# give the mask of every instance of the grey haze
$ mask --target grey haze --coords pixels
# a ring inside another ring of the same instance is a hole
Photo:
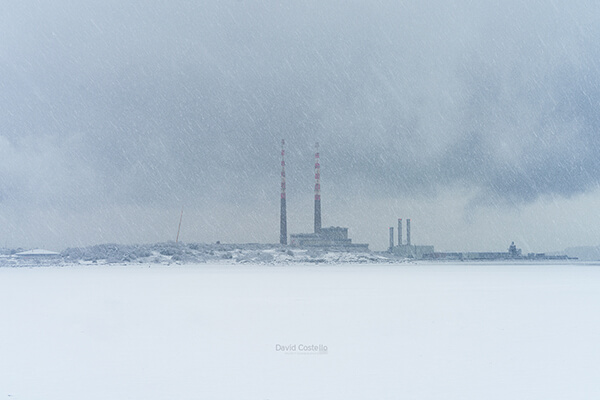
[[[285,137],[288,149],[288,233],[311,231],[313,144],[320,141],[322,158],[323,224],[349,226],[351,238],[377,249],[387,246],[387,229],[400,217],[413,219],[413,242],[436,245],[439,250],[502,250],[513,240],[526,251],[546,251],[599,243],[600,112],[600,5],[593,1],[298,1],[92,1],[88,0],[22,1],[6,0],[0,6],[0,245],[61,248],[107,242],[138,243],[175,239],[180,209],[185,208],[181,239],[190,242],[278,242],[279,142]]]

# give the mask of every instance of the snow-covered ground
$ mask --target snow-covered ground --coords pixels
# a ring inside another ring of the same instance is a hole
[[[39,266],[80,264],[84,265],[95,264],[99,265],[112,264],[195,264],[200,263],[223,264],[278,264],[301,263],[385,263],[402,261],[398,257],[388,253],[334,251],[315,249],[309,250],[271,244],[215,244],[166,242],[160,243],[135,245],[105,244],[75,248],[69,248],[59,253],[38,249],[23,252],[22,249],[0,249],[0,266]]]
[[[591,264],[516,265],[488,264],[359,264],[225,265],[211,263],[186,265],[141,264],[20,268],[0,267],[0,399],[343,399],[600,399],[600,266]]]

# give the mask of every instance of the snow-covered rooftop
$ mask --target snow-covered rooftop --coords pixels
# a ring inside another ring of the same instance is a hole
[[[60,255],[60,253],[52,251],[41,249],[32,249],[34,250],[25,251],[14,254],[17,256],[56,256]]]

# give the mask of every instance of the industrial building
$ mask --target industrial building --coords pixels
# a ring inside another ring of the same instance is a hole
[[[314,171],[315,175],[314,202],[314,232],[310,233],[290,234],[290,245],[295,247],[306,248],[313,248],[343,251],[368,251],[368,244],[354,244],[348,237],[348,228],[340,227],[327,227],[323,228],[321,225],[321,198],[320,175],[320,161],[319,144],[316,142],[315,151],[315,167]],[[285,186],[285,163],[284,156],[285,152],[283,146],[285,142],[282,139],[282,145],[281,200],[280,225],[280,244],[287,245],[287,222]]]
[[[400,257],[416,259],[437,260],[457,260],[472,261],[481,260],[485,261],[506,260],[557,260],[574,259],[563,255],[547,255],[543,253],[530,253],[526,255],[512,243],[506,252],[435,252],[434,245],[414,245],[411,241],[411,220],[406,218],[406,241],[403,240],[403,219],[398,219],[398,234],[397,245],[394,241],[394,227],[389,227],[389,245],[388,252]],[[368,244],[354,244],[348,236],[348,228],[342,227],[322,227],[321,214],[320,158],[318,142],[316,145],[314,174],[315,178],[314,197],[314,232],[293,234],[289,235],[289,245],[301,248],[344,251],[369,251]],[[281,160],[281,186],[280,209],[280,245],[288,245],[286,195],[285,150],[285,141],[282,139]]]
[[[398,219],[398,244],[394,245],[394,227],[389,227],[390,237],[390,243],[388,251],[401,257],[420,259],[425,258],[434,253],[434,246],[430,245],[413,245],[411,242],[411,219],[406,219],[406,243],[403,243],[402,229],[402,219]]]
[[[417,259],[434,260],[484,261],[528,260],[530,261],[553,260],[560,260],[575,259],[564,255],[547,255],[543,253],[530,253],[523,255],[521,249],[517,248],[514,242],[511,243],[506,252],[435,252],[433,245],[413,245],[411,242],[411,219],[406,219],[406,243],[403,243],[402,230],[402,219],[398,219],[398,245],[394,244],[394,227],[389,227],[389,252],[401,257]]]
[[[522,255],[522,250],[517,248],[513,241],[506,252],[443,252],[427,254],[424,258],[428,259],[443,260],[479,261],[493,261],[516,260],[542,261],[547,260],[559,260],[578,259],[564,255],[547,255],[544,253],[529,253],[526,255]]]
[[[368,251],[368,244],[354,244],[348,237],[348,228],[338,227],[327,227],[325,228],[321,228],[318,232],[305,234],[294,234],[290,235],[290,241],[292,246],[306,248],[320,248],[333,250],[350,251]]]

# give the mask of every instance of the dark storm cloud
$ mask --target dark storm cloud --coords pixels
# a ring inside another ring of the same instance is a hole
[[[510,203],[528,203],[545,194],[568,196],[595,188],[599,178],[600,88],[598,6],[592,2],[435,2],[425,3],[313,1],[290,4],[273,1],[217,1],[88,2],[63,0],[52,2],[6,2],[0,8],[0,135],[2,148],[0,201],[18,208],[41,207],[87,208],[105,204],[166,205],[176,203],[230,203],[241,206],[277,192],[279,139],[288,138],[289,190],[311,190],[311,166],[314,141],[322,142],[324,177],[330,179],[330,190],[342,195],[357,194],[392,197],[434,192],[438,188],[464,186],[477,190],[481,201],[489,197]]]

